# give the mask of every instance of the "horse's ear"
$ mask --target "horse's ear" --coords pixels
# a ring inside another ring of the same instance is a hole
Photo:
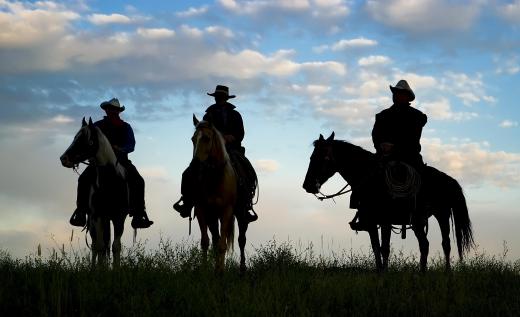
[[[89,119],[89,123],[88,121],[89,126],[92,126],[93,124],[93,122],[90,116]]]
[[[193,114],[193,122],[194,126],[197,126],[200,121],[196,118],[195,114]]]
[[[324,141],[324,138],[322,134],[320,134],[319,139],[319,141]]]
[[[82,120],[82,127],[86,126],[87,124],[87,123],[85,119],[85,117],[83,117]]]
[[[328,136],[327,141],[331,141],[334,140],[335,132],[333,131],[329,137]]]

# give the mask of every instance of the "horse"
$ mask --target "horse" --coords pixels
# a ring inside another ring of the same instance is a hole
[[[238,240],[240,249],[240,271],[245,272],[245,255],[246,233],[249,223],[237,212],[238,206],[239,184],[237,175],[225,146],[224,138],[218,130],[209,122],[204,120],[200,121],[193,114],[193,123],[195,127],[195,131],[192,137],[193,147],[193,161],[196,167],[194,183],[194,213],[198,221],[201,233],[201,248],[205,258],[209,246],[208,227],[211,234],[213,250],[217,251],[217,258],[215,268],[217,272],[222,272],[224,268],[225,253],[233,246],[234,234],[234,218],[238,220],[239,234]]]
[[[118,161],[110,143],[99,127],[95,126],[90,118],[88,124],[83,117],[81,127],[70,145],[60,158],[62,165],[67,168],[76,169],[79,164],[87,160],[89,168],[95,168],[95,182],[91,185],[90,193],[88,219],[86,227],[91,237],[92,265],[106,265],[110,250],[111,227],[109,222],[112,222],[114,229],[114,236],[112,244],[113,266],[118,267],[120,263],[121,239],[124,229],[124,225],[128,212],[126,208],[128,200],[128,193],[125,182],[126,172],[124,168]]]
[[[442,237],[442,246],[445,258],[445,271],[451,270],[450,255],[451,250],[450,241],[450,216],[454,222],[459,258],[463,260],[464,253],[468,252],[474,245],[473,232],[464,194],[460,185],[454,178],[432,167],[427,166],[429,183],[421,187],[424,203],[423,208],[419,208],[412,213],[411,226],[419,243],[420,255],[420,268],[423,273],[426,269],[429,249],[426,229],[429,216],[434,216],[439,224]],[[314,148],[304,182],[303,187],[307,192],[317,195],[320,191],[320,187],[334,174],[339,173],[353,190],[372,184],[367,184],[380,163],[375,154],[348,142],[334,139],[334,131],[326,140],[320,133],[319,139],[313,142]],[[388,269],[388,261],[390,250],[390,240],[392,229],[392,224],[396,224],[391,218],[386,221],[377,220],[370,224],[369,233],[377,270],[384,271]],[[394,212],[387,207],[391,202],[386,199],[376,206],[382,210]],[[370,200],[377,201],[380,197],[376,197],[374,193]],[[381,229],[381,245],[379,239],[378,224]]]

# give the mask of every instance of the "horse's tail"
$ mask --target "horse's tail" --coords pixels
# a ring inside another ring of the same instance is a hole
[[[463,259],[463,254],[471,249],[474,245],[474,240],[471,221],[469,215],[465,197],[461,186],[456,180],[450,177],[451,188],[450,192],[451,198],[451,212],[453,217],[455,228],[455,234],[457,242],[457,246],[460,259]]]
[[[232,215],[231,220],[230,227],[227,234],[226,239],[227,250],[225,251],[233,250],[234,248],[234,241],[235,223],[235,217],[233,216]]]

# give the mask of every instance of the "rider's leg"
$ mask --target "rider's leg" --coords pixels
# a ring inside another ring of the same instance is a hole
[[[196,176],[194,172],[197,168],[197,164],[196,161],[192,161],[188,167],[182,174],[181,188],[181,192],[182,196],[173,206],[176,211],[180,213],[181,217],[185,218],[191,216],[191,211],[194,206],[193,193],[193,183]],[[181,202],[183,203],[181,206]]]
[[[88,166],[78,178],[77,195],[77,201],[76,203],[77,207],[69,221],[71,225],[75,226],[84,227],[86,224],[86,217],[88,212],[90,195],[90,188],[94,179],[94,167]]]
[[[148,216],[146,212],[144,195],[145,193],[145,184],[144,180],[137,170],[133,164],[129,161],[125,166],[127,173],[127,179],[129,188],[130,200],[130,204],[133,211],[133,218],[131,224],[133,228],[146,228],[150,227],[153,223],[153,221],[149,220]]]

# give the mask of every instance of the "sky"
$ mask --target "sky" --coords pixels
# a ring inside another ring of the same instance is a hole
[[[411,105],[429,115],[421,140],[424,161],[455,177],[464,188],[479,252],[498,256],[506,251],[508,259],[520,259],[520,203],[520,109],[520,0],[389,0],[383,1],[311,0],[119,1],[0,1],[0,247],[18,258],[35,252],[39,243],[46,251],[63,244],[84,248],[83,235],[67,223],[74,208],[78,174],[61,166],[59,157],[71,142],[84,117],[100,120],[104,114],[98,104],[115,96],[126,108],[121,117],[132,125],[138,145],[130,157],[146,181],[147,210],[155,225],[137,234],[149,249],[157,248],[160,238],[179,243],[196,243],[200,236],[196,224],[190,236],[187,221],[180,218],[171,206],[180,197],[180,179],[192,156],[193,113],[200,118],[213,99],[205,94],[213,91],[217,84],[228,85],[245,123],[245,153],[258,171],[260,194],[256,210],[261,218],[248,228],[248,254],[271,240],[305,246],[312,244],[319,255],[352,250],[369,253],[369,235],[351,231],[347,226],[355,211],[348,209],[349,195],[323,202],[301,189],[315,138],[332,134],[373,151],[370,135],[376,113],[392,105],[389,87],[406,78],[417,98]],[[410,232],[406,241],[394,234],[391,242],[395,252],[418,253],[417,241]],[[429,220],[430,255],[438,255],[441,249],[437,222]],[[337,175],[321,189],[328,194],[336,191],[345,183]],[[122,244],[132,246],[132,231],[128,221]]]

